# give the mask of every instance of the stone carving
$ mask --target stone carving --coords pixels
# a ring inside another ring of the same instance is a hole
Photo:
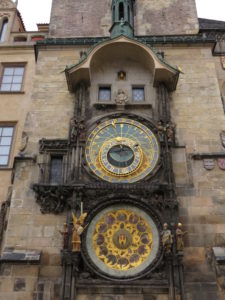
[[[221,63],[224,70],[225,68],[225,56],[221,56]]]
[[[170,229],[168,229],[168,225],[169,224],[165,223],[164,222],[163,229],[161,232],[161,236],[163,247],[165,251],[167,254],[171,252],[172,247],[173,243],[173,236]]]
[[[87,57],[87,52],[85,51],[80,51],[80,61],[79,59],[80,62],[86,59]]]
[[[213,170],[215,166],[214,159],[203,159],[204,168],[207,170]]]
[[[26,150],[29,138],[26,132],[23,132],[22,135],[22,139],[21,143],[20,148],[19,147],[20,152],[24,152]]]
[[[163,121],[161,120],[159,120],[157,124],[158,133],[160,140],[160,142],[164,142],[165,138],[166,135],[168,142],[169,143],[173,143],[175,140],[175,131],[176,125],[174,124],[170,121],[165,125],[163,125]]]
[[[36,193],[36,199],[37,203],[42,207],[40,209],[43,214],[49,213],[53,213],[57,214],[63,212],[64,209],[66,205],[66,199],[70,197],[72,193],[72,189],[69,187],[65,187],[59,186],[61,187],[55,186],[56,187],[49,186],[35,185],[34,184],[33,189]]]
[[[5,8],[9,9],[7,8],[15,8],[17,5],[17,0],[14,4],[12,1],[8,0],[1,0],[0,3],[0,7],[5,9]]]
[[[85,120],[83,119],[78,122],[76,119],[71,119],[71,124],[70,137],[70,141],[72,142],[76,142],[78,137],[80,142],[84,142],[86,138],[86,129]]]
[[[50,140],[44,139],[44,138],[39,141],[39,151],[40,153],[44,153],[45,151],[58,150],[64,150],[66,151],[68,147],[68,140],[60,139],[48,139]]]
[[[221,131],[220,136],[222,145],[225,149],[225,131]]]
[[[6,218],[7,210],[10,205],[11,198],[12,194],[12,187],[10,187],[8,191],[7,197],[5,201],[1,204],[0,217],[0,243],[1,243],[3,236],[3,231],[5,230],[6,226]]]
[[[70,140],[73,142],[75,142],[77,138],[78,134],[78,123],[76,119],[71,119],[70,124],[71,128],[70,133]]]
[[[221,170],[225,170],[225,158],[219,158],[218,161],[218,165]]]
[[[174,141],[175,133],[175,131],[176,125],[171,122],[168,122],[165,129],[168,140],[169,143],[170,141],[170,143]]]
[[[165,134],[165,129],[163,125],[163,123],[160,119],[160,121],[158,121],[157,125],[158,133],[160,140],[160,142],[164,142]]]
[[[121,105],[125,105],[128,101],[128,97],[126,93],[121,89],[119,89],[116,96],[115,100],[116,104]]]
[[[184,235],[188,233],[183,231],[182,230],[182,224],[180,223],[178,223],[176,231],[176,249],[178,252],[183,251],[184,247]]]
[[[78,132],[79,136],[79,140],[80,142],[84,142],[86,138],[86,128],[85,121],[83,118],[79,123]]]
[[[69,234],[68,227],[67,223],[64,223],[64,226],[62,232],[60,229],[59,231],[60,233],[63,237],[63,248],[64,250],[68,250],[69,238]]]
[[[73,223],[73,227],[72,244],[72,251],[75,252],[80,252],[81,248],[81,239],[80,237],[83,232],[85,228],[83,226],[85,219],[87,215],[87,213],[83,213],[77,221],[77,219],[74,213],[72,211]]]

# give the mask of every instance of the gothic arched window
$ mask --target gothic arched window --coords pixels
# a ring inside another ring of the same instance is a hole
[[[124,19],[124,6],[122,2],[120,2],[119,7],[119,20]]]
[[[128,6],[128,23],[130,23],[130,6]]]
[[[4,42],[7,29],[8,21],[8,19],[5,19],[2,24],[1,34],[0,39],[1,42]]]
[[[115,6],[113,6],[113,24],[115,21]]]

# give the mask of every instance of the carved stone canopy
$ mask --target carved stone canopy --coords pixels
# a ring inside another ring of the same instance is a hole
[[[107,40],[99,44],[90,51],[89,55],[83,60],[78,63],[78,64],[67,67],[65,71],[69,90],[74,91],[76,86],[81,80],[85,82],[89,85],[91,80],[91,75],[93,67],[96,63],[101,63],[103,57],[110,61],[113,53],[126,53],[126,58],[137,60],[142,64],[150,71],[153,76],[153,86],[156,87],[162,82],[172,91],[176,89],[177,82],[179,77],[179,70],[175,67],[173,67],[167,63],[160,57],[155,53],[151,47],[134,39],[129,38],[124,36],[119,36],[119,37],[112,39]]]
[[[10,0],[1,0],[0,3],[0,9],[9,9],[16,8],[17,4],[17,0],[14,4],[14,2]]]

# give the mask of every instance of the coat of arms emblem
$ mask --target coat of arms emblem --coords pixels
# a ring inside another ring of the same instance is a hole
[[[221,131],[220,136],[222,145],[225,149],[225,131]]]
[[[218,161],[218,165],[221,170],[225,170],[225,158],[219,158]]]
[[[204,159],[203,161],[204,167],[206,170],[210,170],[214,169],[215,166],[214,159]]]

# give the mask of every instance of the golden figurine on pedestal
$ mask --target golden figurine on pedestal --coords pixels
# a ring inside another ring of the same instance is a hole
[[[77,219],[74,213],[72,211],[73,223],[73,227],[72,244],[72,251],[75,252],[80,252],[81,250],[81,239],[80,237],[83,232],[85,228],[83,226],[85,219],[87,215],[87,213],[83,213],[77,221]]]
[[[166,253],[170,253],[172,248],[173,242],[173,236],[170,229],[168,229],[168,224],[166,223],[163,224],[163,229],[161,233],[161,236],[163,247]]]
[[[185,231],[182,231],[182,223],[178,223],[176,231],[176,249],[178,252],[183,251],[184,247],[184,236],[187,232],[188,231],[183,232]]]

